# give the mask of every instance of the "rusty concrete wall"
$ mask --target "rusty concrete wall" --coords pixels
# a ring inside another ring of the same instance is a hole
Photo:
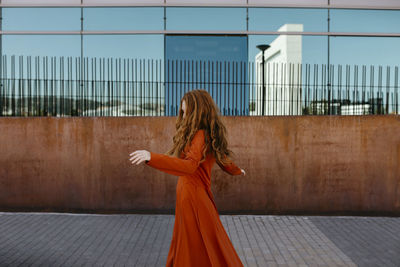
[[[236,153],[235,162],[247,171],[247,176],[231,176],[225,173],[215,164],[212,174],[212,189],[220,214],[234,213],[287,214],[381,214],[400,215],[400,116],[313,116],[291,117],[273,117],[224,117],[231,149]],[[0,118],[0,210],[91,212],[104,213],[113,212],[174,213],[176,178],[145,165],[134,166],[129,163],[129,153],[140,148],[161,153],[165,152],[171,144],[174,127],[175,117],[100,118]]]

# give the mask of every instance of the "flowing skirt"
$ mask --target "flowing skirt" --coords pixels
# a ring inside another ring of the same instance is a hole
[[[166,264],[167,267],[177,266],[178,267],[201,267],[214,266],[234,267],[243,265],[230,240],[223,226],[211,195],[211,191],[201,184],[196,184],[195,180],[191,177],[179,177],[176,189],[176,199],[175,220],[172,238]]]

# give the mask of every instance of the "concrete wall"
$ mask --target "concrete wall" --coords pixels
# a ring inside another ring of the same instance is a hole
[[[236,154],[235,162],[247,171],[247,176],[231,176],[225,173],[215,164],[212,174],[212,189],[220,214],[236,213],[285,214],[378,214],[400,215],[400,116],[312,116],[290,117],[223,117],[228,130],[230,147]],[[0,118],[0,210],[57,211],[80,212],[145,212],[174,213],[175,188],[178,177],[165,174],[146,165],[132,166],[128,154],[137,149],[147,149],[154,152],[164,153],[172,142],[175,117],[107,118]]]

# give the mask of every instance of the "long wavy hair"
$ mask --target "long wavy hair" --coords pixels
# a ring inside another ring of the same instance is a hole
[[[173,138],[173,147],[165,154],[179,157],[182,152],[184,152],[185,148],[192,140],[196,132],[202,128],[205,132],[205,146],[203,152],[202,151],[203,156],[200,162],[205,160],[207,153],[212,153],[216,160],[216,162],[219,166],[227,164],[231,162],[229,157],[235,154],[228,147],[226,135],[226,129],[220,118],[220,111],[210,95],[206,90],[200,89],[196,89],[185,93],[181,100],[179,112],[176,122],[176,132]],[[185,117],[183,117],[182,102],[185,101],[186,107],[186,112]]]

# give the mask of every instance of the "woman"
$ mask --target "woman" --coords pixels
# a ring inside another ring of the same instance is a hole
[[[173,138],[173,147],[165,154],[160,154],[143,150],[138,150],[130,154],[132,163],[137,165],[143,162],[152,167],[162,171],[179,177],[176,189],[176,198],[175,221],[172,239],[167,259],[166,267],[179,266],[183,267],[190,266],[243,266],[220,220],[211,190],[211,170],[215,161],[225,171],[232,175],[245,175],[245,171],[236,166],[229,158],[233,152],[227,148],[226,129],[219,117],[218,110],[212,98],[207,91],[200,89],[187,92],[180,101],[181,108],[176,121],[176,132]]]

